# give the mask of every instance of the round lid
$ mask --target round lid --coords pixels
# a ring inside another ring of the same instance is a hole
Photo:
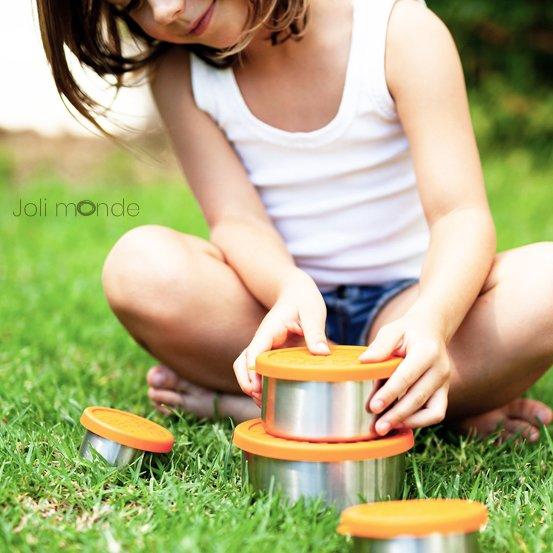
[[[129,447],[146,451],[158,453],[165,453],[171,451],[174,441],[174,437],[167,429],[149,420],[131,413],[111,408],[95,406],[85,408],[80,420],[81,424],[90,431],[102,437]]]
[[[399,357],[393,357],[385,361],[373,363],[359,361],[358,357],[368,348],[364,346],[344,345],[329,345],[330,354],[312,354],[307,347],[298,347],[284,348],[267,351],[256,357],[256,372],[264,376],[299,381],[322,381],[331,382],[388,378],[403,359]]]
[[[406,429],[392,434],[388,437],[367,441],[344,443],[316,443],[283,439],[268,434],[264,429],[261,419],[253,419],[240,424],[234,429],[233,443],[241,449],[250,453],[270,458],[286,460],[324,462],[351,460],[363,460],[375,458],[383,458],[403,453],[411,448],[414,444],[413,431]]]
[[[345,509],[342,513],[337,531],[342,534],[375,539],[385,539],[404,535],[423,536],[435,533],[469,533],[478,531],[487,520],[487,507],[482,503],[458,499],[421,499],[417,500],[397,501],[356,505]]]

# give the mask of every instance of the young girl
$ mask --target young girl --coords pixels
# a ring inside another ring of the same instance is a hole
[[[259,415],[261,384],[253,371],[256,355],[273,348],[304,345],[315,355],[325,355],[333,343],[368,345],[360,360],[375,361],[396,353],[405,360],[366,407],[380,415],[375,429],[382,436],[398,426],[423,427],[444,420],[486,434],[501,426],[505,435],[521,433],[531,441],[539,438],[539,426],[553,421],[552,409],[537,401],[519,398],[553,363],[553,242],[534,244],[498,254],[457,51],[445,25],[422,3],[410,0],[37,0],[45,48],[60,93],[83,115],[93,122],[99,108],[79,87],[68,70],[64,45],[98,74],[119,76],[147,66],[154,98],[185,175],[212,230],[209,241],[156,225],[135,228],[120,238],[106,258],[102,279],[109,304],[136,341],[161,362],[148,373],[149,396],[164,413],[176,408],[211,418],[216,412],[241,420]],[[119,37],[123,30],[138,39],[144,50],[135,57],[122,56]]]

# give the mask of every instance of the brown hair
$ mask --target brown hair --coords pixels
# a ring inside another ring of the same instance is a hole
[[[173,45],[152,38],[127,14],[104,0],[36,0],[42,40],[47,59],[50,65],[58,92],[65,103],[69,102],[77,112],[104,134],[109,136],[98,120],[106,115],[108,109],[97,102],[81,88],[70,71],[65,46],[75,55],[78,61],[102,77],[113,77],[116,90],[129,85],[124,78],[127,74],[135,74],[149,65]],[[242,62],[242,52],[261,26],[265,26],[270,32],[271,45],[277,45],[289,39],[298,40],[303,36],[307,23],[309,0],[248,0],[249,15],[240,40],[234,47],[220,50],[202,45],[182,45],[214,67],[223,68]],[[139,48],[139,53],[132,55],[124,55],[122,49],[123,37],[129,36]]]

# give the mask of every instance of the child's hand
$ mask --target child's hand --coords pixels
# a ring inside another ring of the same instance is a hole
[[[398,398],[398,402],[377,420],[375,430],[380,435],[385,435],[393,428],[404,426],[414,428],[427,426],[442,421],[446,413],[450,371],[450,362],[445,343],[439,331],[433,328],[424,318],[414,315],[405,316],[382,327],[374,340],[360,357],[360,361],[380,361],[394,354],[405,357],[393,374],[368,402],[367,409],[376,414],[382,413],[386,409]]]
[[[258,355],[268,350],[296,346],[304,342],[298,338],[303,336],[306,346],[312,354],[330,354],[325,334],[326,306],[321,294],[313,280],[306,274],[298,271],[298,276],[287,283],[274,305],[263,319],[251,342],[235,361],[233,367],[239,384],[243,391],[252,397],[259,407],[261,403],[261,376],[255,372],[255,361]]]

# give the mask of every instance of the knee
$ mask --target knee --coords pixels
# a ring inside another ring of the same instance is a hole
[[[541,242],[526,246],[526,254],[525,259],[521,260],[521,267],[526,275],[526,284],[524,288],[535,300],[541,307],[541,311],[547,314],[549,319],[553,319],[553,242]]]
[[[553,242],[543,242],[536,245],[537,253],[538,257],[537,261],[536,272],[541,274],[539,280],[540,292],[538,292],[538,300],[541,306],[540,312],[543,318],[544,324],[544,336],[546,340],[551,361],[553,362]]]
[[[513,261],[510,267],[509,276],[504,275],[505,278],[511,278],[514,296],[518,298],[524,308],[524,320],[533,326],[540,339],[545,340],[547,352],[553,357],[553,242],[539,242],[518,249],[519,254],[511,260]]]
[[[105,259],[102,271],[102,283],[105,295],[112,310],[119,316],[123,318],[127,316],[152,318],[158,321],[173,316],[176,310],[174,296],[187,288],[185,282],[189,273],[188,247],[182,247],[187,243],[185,235],[181,235],[166,227],[155,225],[143,225],[135,228],[125,233],[115,244]],[[182,305],[178,306],[182,314]]]

